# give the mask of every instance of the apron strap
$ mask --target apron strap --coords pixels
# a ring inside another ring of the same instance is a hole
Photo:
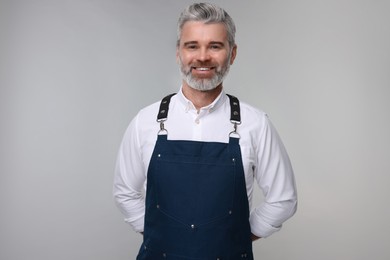
[[[230,100],[231,114],[230,120],[234,127],[234,130],[229,133],[229,137],[237,136],[236,137],[236,138],[240,138],[240,136],[238,132],[237,131],[237,125],[241,124],[241,120],[240,107],[239,101],[237,97],[227,94]]]
[[[240,106],[238,98],[234,96],[227,94],[230,100],[231,111],[231,115],[230,119],[232,123],[236,123],[239,124],[241,123],[240,110]]]
[[[169,105],[170,101],[172,96],[176,94],[177,93],[173,93],[163,98],[160,104],[159,112],[158,113],[157,118],[157,122],[166,121],[168,115]]]

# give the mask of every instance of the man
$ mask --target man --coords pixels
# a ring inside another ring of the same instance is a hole
[[[283,222],[296,212],[297,198],[294,177],[288,156],[275,130],[264,113],[224,93],[222,83],[236,57],[235,26],[230,16],[222,9],[214,5],[204,3],[191,5],[183,11],[179,19],[176,57],[183,77],[182,86],[177,94],[168,96],[161,101],[144,108],[131,122],[124,136],[119,152],[114,183],[114,197],[127,222],[145,237],[137,259],[253,259],[252,241],[262,237],[267,237],[281,228]],[[265,195],[265,202],[250,212],[253,190],[255,181]]]

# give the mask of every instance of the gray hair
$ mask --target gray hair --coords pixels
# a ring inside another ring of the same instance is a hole
[[[191,21],[202,21],[206,24],[218,23],[222,23],[226,28],[228,36],[228,41],[231,49],[235,44],[235,34],[236,30],[235,25],[233,20],[225,10],[215,5],[207,3],[194,3],[186,8],[181,14],[178,21],[177,32],[177,47],[180,43],[181,34],[183,26],[186,22]]]

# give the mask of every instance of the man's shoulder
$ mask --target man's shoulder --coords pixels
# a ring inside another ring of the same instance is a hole
[[[155,124],[156,126],[157,119],[159,112],[161,103],[164,97],[163,97],[159,100],[146,106],[139,110],[135,118],[138,124],[138,127],[143,128],[147,128],[150,126],[154,127]],[[171,100],[175,103],[175,96],[173,96]]]
[[[138,112],[137,116],[143,118],[152,118],[156,120],[159,107],[161,101],[157,101],[143,108]]]
[[[240,101],[240,109],[243,119],[245,118],[250,119],[266,119],[268,114],[261,109],[245,102]]]
[[[143,108],[139,111],[137,116],[140,117],[144,117],[151,118],[154,120],[156,120],[160,107],[162,101],[164,97],[161,98],[161,99]],[[175,99],[175,96],[174,96],[170,99],[173,100]]]

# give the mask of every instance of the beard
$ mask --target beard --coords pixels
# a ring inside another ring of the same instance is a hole
[[[206,63],[195,63],[187,65],[183,64],[180,55],[179,58],[179,62],[180,70],[183,80],[192,88],[201,91],[209,91],[214,89],[220,85],[228,74],[230,67],[231,54],[230,52],[228,58],[224,64],[216,66],[214,64]],[[197,78],[192,75],[192,67],[201,67],[203,66],[215,67],[215,75],[210,78]]]

